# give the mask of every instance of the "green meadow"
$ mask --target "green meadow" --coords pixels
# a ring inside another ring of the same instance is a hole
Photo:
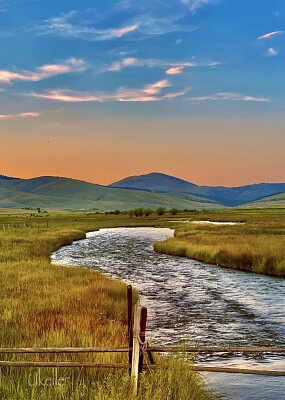
[[[98,272],[83,268],[57,266],[50,263],[50,254],[61,246],[69,244],[74,240],[84,238],[86,232],[106,227],[127,226],[168,226],[168,216],[131,217],[127,215],[119,215],[51,213],[28,214],[7,211],[0,215],[0,347],[87,347],[91,346],[106,347],[127,347],[126,287],[123,283],[110,279]],[[124,370],[70,369],[58,369],[58,378],[67,384],[39,384],[39,370],[34,368],[20,368],[6,367],[0,369],[0,400],[49,400],[53,399],[76,400],[83,399],[106,400],[118,400],[131,398],[129,373]],[[173,359],[157,358],[158,368],[154,371],[144,371],[140,380],[138,399],[145,400],[175,399],[184,400],[209,400],[214,397],[205,387],[199,375],[189,370],[188,363],[182,359]],[[126,355],[109,354],[105,355],[6,355],[2,354],[1,360],[58,361],[126,362]],[[40,373],[44,379],[50,378],[49,382],[53,382],[54,371],[43,367]]]

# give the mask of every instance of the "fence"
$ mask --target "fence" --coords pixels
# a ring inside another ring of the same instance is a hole
[[[22,367],[83,368],[100,368],[129,369],[132,381],[133,393],[137,393],[139,375],[145,368],[152,369],[156,368],[155,361],[152,353],[194,353],[199,354],[204,353],[208,354],[213,353],[251,353],[260,354],[264,353],[285,354],[285,348],[279,347],[221,347],[195,346],[189,347],[169,346],[165,347],[159,346],[148,346],[146,339],[147,308],[137,303],[133,309],[133,304],[132,287],[128,286],[127,292],[128,306],[128,347],[124,348],[65,348],[0,348],[0,354],[69,354],[73,353],[77,354],[84,353],[128,353],[128,362],[124,363],[109,363],[75,362],[59,361],[54,362],[12,361],[0,361],[0,367]],[[276,376],[285,376],[285,371],[256,369],[246,369],[206,366],[193,366],[189,363],[189,368],[194,371],[201,372],[230,373]],[[149,364],[144,364],[144,358],[146,355],[149,359]]]

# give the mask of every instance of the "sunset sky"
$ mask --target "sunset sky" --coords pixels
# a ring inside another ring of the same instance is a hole
[[[126,177],[155,171],[177,176],[197,184],[233,186],[261,182],[285,182],[285,0],[82,0],[0,0],[0,174],[26,178],[43,175],[66,176],[102,184],[107,184]]]

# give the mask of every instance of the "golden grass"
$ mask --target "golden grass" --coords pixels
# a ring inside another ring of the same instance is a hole
[[[191,220],[232,221],[244,222],[244,225],[228,226],[218,226],[206,224],[197,224],[189,223],[177,226],[175,233],[175,237],[155,244],[155,250],[158,252],[185,257],[212,264],[217,264],[221,266],[253,272],[282,277],[285,276],[285,214],[284,210],[236,211],[224,211],[194,214]]]
[[[149,217],[144,220],[139,220],[123,216],[107,216],[91,214],[63,214],[58,213],[38,216],[14,215],[0,215],[0,347],[45,347],[86,346],[115,347],[127,346],[126,307],[126,287],[123,283],[110,279],[98,272],[83,268],[67,267],[51,265],[49,256],[56,249],[73,241],[85,237],[85,232],[105,227],[155,225],[162,224],[156,217]],[[78,399],[119,400],[128,398],[130,380],[127,371],[102,371],[90,369],[76,370],[59,370],[59,376],[68,376],[68,384],[63,386],[30,386],[30,377],[39,372],[35,369],[25,369],[1,368],[0,373],[0,400]],[[207,392],[197,374],[190,372],[183,360],[170,361],[158,361],[161,366],[156,372],[145,372],[142,377],[138,399],[145,400],[172,399],[205,400],[213,397]],[[74,355],[28,355],[2,356],[2,360],[35,360],[51,361],[60,360],[67,361],[126,362],[126,355]],[[42,369],[42,375],[49,376],[53,372],[47,369]]]

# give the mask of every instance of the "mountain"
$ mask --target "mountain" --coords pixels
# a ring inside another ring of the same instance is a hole
[[[10,178],[5,176],[0,176],[0,208],[23,208],[28,207],[50,209],[88,210],[92,209],[105,211],[118,209],[125,210],[141,207],[154,209],[160,206],[182,209],[209,209],[238,206],[253,207],[284,207],[285,183],[267,183],[237,187],[215,187],[199,186],[172,176],[156,173],[146,175],[130,177],[109,186],[104,186],[68,178],[46,176],[29,179]]]
[[[254,202],[248,203],[243,205],[242,207],[255,208],[285,208],[285,192],[280,194],[279,194],[262,198]]]
[[[21,208],[26,207],[56,209],[85,209],[112,210],[116,209],[125,210],[140,207],[156,208],[162,206],[169,208],[195,209],[218,208],[222,206],[211,200],[200,199],[198,196],[191,196],[188,198],[178,198],[169,193],[155,193],[137,190],[132,190],[107,187],[86,182],[67,178],[46,176],[30,179],[6,180],[0,180],[0,208]]]
[[[198,186],[181,179],[168,175],[160,173],[156,173],[145,174],[147,175],[134,176],[128,177],[122,180],[109,185],[109,187],[118,188],[132,189],[141,190],[152,192],[166,193],[175,192],[188,192],[193,188]]]
[[[0,180],[19,180],[20,178],[9,177],[4,175],[0,175]]]
[[[265,183],[249,185],[238,187],[221,187],[200,186],[168,175],[156,173],[151,173],[151,174],[129,177],[118,182],[113,183],[108,187],[116,187],[142,190],[152,192],[167,193],[177,198],[182,198],[186,199],[189,195],[195,196],[207,202],[212,201],[222,205],[231,207],[238,206],[245,203],[254,201],[264,197],[273,195],[285,192],[285,183]]]
[[[245,203],[254,201],[264,197],[273,195],[281,193],[285,191],[285,183],[262,183],[256,184],[243,186],[239,187],[205,187],[201,186],[193,190],[192,193],[210,200],[210,199],[227,206],[232,206],[232,207],[241,205]]]

